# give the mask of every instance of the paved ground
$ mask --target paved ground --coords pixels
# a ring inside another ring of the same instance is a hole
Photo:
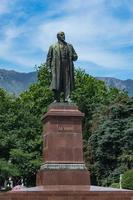
[[[130,191],[126,189],[120,189],[108,187],[92,186],[91,184],[90,191]]]
[[[108,187],[104,187],[96,186],[91,185],[90,187],[90,191],[110,191],[108,192],[113,191],[120,191],[118,192],[123,191],[132,191],[130,190],[124,189],[120,189]],[[40,186],[38,187],[32,187],[28,188],[24,187],[17,189],[12,190],[14,191],[44,191],[45,189],[48,190],[44,187]],[[63,190],[64,186],[63,188],[61,187],[60,187],[60,190]],[[50,186],[49,189],[50,191]]]

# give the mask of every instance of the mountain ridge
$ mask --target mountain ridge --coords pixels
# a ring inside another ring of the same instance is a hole
[[[15,70],[10,70],[0,69],[0,87],[3,88],[10,93],[12,93],[16,95],[18,95],[23,91],[27,90],[29,86],[37,81],[37,73],[35,72],[31,72],[27,73],[23,72],[24,73],[13,71]]]
[[[129,96],[133,96],[133,81],[132,79],[122,80],[112,77],[95,77],[99,80],[103,80],[106,84],[106,85],[111,87],[115,87],[121,90],[127,91]]]
[[[27,72],[18,72],[14,70],[12,70],[0,69],[0,87],[4,89],[10,93],[12,93],[16,95],[18,95],[22,92],[28,89],[30,85],[36,82],[37,80],[37,73],[36,71],[25,73]],[[111,87],[115,87],[119,89],[124,90],[128,92],[129,96],[133,96],[133,81],[132,79],[122,80],[112,77],[94,77],[99,80],[105,81],[106,85]]]

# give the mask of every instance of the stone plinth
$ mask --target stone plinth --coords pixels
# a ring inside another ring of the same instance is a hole
[[[48,186],[54,185],[58,186],[59,185],[65,185],[63,186],[71,185],[84,186],[88,186],[87,190],[89,190],[89,184],[90,186],[89,178],[89,174],[87,170],[73,169],[75,170],[69,169],[56,169],[52,170],[44,169],[45,170],[40,170],[38,174],[37,175],[37,185],[41,185],[45,186],[50,185]]]
[[[73,187],[73,191],[71,190],[65,191],[62,187],[58,189],[58,191],[53,188],[48,190],[42,188],[40,192],[39,189],[34,189],[34,191],[12,192],[8,193],[0,194],[0,200],[133,200],[133,192],[107,192],[85,191],[76,191]]]
[[[85,115],[78,110],[77,106],[71,104],[65,103],[57,103],[55,104],[51,104],[47,112],[43,117],[43,160],[44,164],[42,165],[40,170],[37,174],[37,185],[43,185],[47,186],[56,185],[73,185],[84,186],[82,185],[88,186],[89,190],[90,182],[90,178],[89,173],[86,168],[83,159],[83,155],[82,132],[82,119]]]

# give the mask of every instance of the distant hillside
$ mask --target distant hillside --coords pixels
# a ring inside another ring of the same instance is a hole
[[[31,84],[36,82],[37,80],[37,74],[36,72],[24,73],[17,72],[12,70],[8,70],[0,69],[0,87],[6,89],[8,92],[13,93],[17,95],[21,93],[23,91],[27,89],[28,89]],[[109,77],[96,77],[97,79],[105,81],[106,85],[113,87],[115,87],[122,90],[128,91],[128,94],[131,96],[133,96],[133,80],[130,79],[126,80],[120,80],[115,78]]]
[[[96,77],[97,79],[105,81],[106,85],[108,86],[117,88],[121,90],[127,91],[129,96],[133,96],[133,81],[132,79],[122,80],[110,77]]]
[[[37,81],[37,76],[36,72],[24,73],[20,73],[13,70],[8,70],[0,69],[0,87],[5,89],[5,90],[9,92],[17,95],[21,93],[21,92],[25,90],[33,83]]]

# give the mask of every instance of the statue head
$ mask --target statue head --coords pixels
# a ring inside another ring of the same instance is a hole
[[[57,35],[57,39],[60,41],[64,42],[65,40],[65,33],[61,31],[62,32],[58,32]]]

